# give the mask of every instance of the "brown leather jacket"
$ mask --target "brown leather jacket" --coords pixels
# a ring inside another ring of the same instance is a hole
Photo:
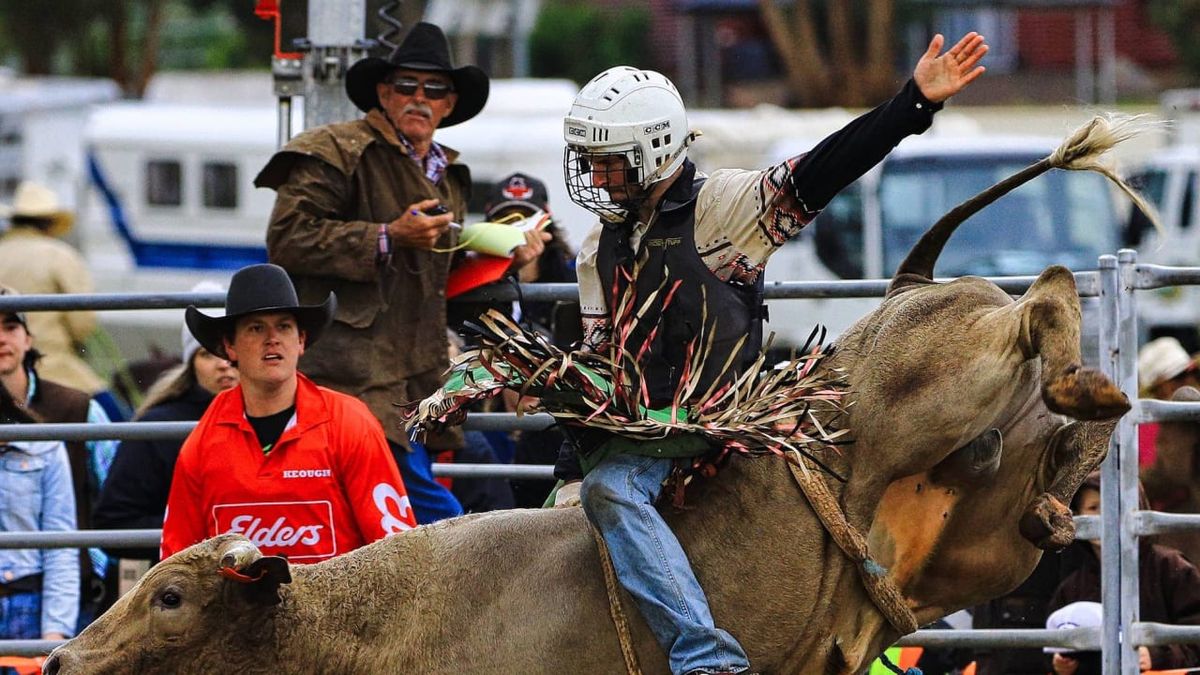
[[[411,203],[438,197],[462,223],[470,188],[468,167],[453,163],[459,153],[444,147],[452,164],[439,184],[433,184],[407,154],[385,116],[378,109],[360,120],[322,126],[300,134],[274,155],[254,181],[256,186],[276,189],[277,197],[266,237],[269,260],[284,267],[293,278],[301,303],[321,303],[331,291],[337,294],[338,306],[333,326],[300,360],[300,370],[320,384],[362,399],[381,422],[389,441],[405,444],[397,404],[431,395],[448,363],[445,287],[452,254],[394,246],[390,265],[377,264],[379,225],[395,220]],[[437,245],[445,249],[456,244],[456,232],[451,229]]]

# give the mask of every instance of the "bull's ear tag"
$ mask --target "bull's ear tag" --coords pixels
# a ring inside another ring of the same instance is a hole
[[[275,605],[283,601],[279,594],[279,586],[291,582],[290,568],[286,559],[278,556],[265,556],[257,559],[240,570],[226,564],[218,569],[220,575],[243,586],[247,596],[253,603]]]
[[[252,583],[259,580],[262,577],[253,577],[240,573],[232,567],[226,567],[219,568],[219,573],[225,578],[242,583]]]

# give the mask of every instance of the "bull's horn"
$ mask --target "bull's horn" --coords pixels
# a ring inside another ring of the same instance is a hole
[[[237,570],[243,569],[259,558],[261,554],[255,545],[248,541],[242,540],[234,540],[224,545],[219,552],[219,568],[231,568]]]

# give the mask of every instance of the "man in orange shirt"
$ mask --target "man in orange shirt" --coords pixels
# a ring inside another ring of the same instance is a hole
[[[295,562],[319,562],[416,525],[412,509],[380,424],[360,400],[316,385],[297,371],[298,359],[329,325],[337,304],[332,292],[322,305],[302,306],[284,269],[263,263],[238,270],[230,283],[224,317],[210,317],[189,306],[186,315],[188,328],[204,348],[234,363],[240,371],[240,385],[218,394],[182,447],[174,472],[164,524],[161,554],[163,558],[206,538],[228,532],[242,533],[267,555],[283,555]]]

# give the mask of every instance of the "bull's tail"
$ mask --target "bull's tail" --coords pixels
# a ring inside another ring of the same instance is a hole
[[[1096,171],[1112,180],[1161,231],[1156,211],[1109,167],[1101,162],[1101,156],[1116,145],[1157,124],[1144,116],[1110,115],[1098,115],[1071,134],[1052,154],[953,208],[925,233],[909,253],[897,270],[888,289],[889,293],[909,285],[932,282],[935,264],[946,243],[959,225],[972,215],[1014,189],[1053,168]]]

